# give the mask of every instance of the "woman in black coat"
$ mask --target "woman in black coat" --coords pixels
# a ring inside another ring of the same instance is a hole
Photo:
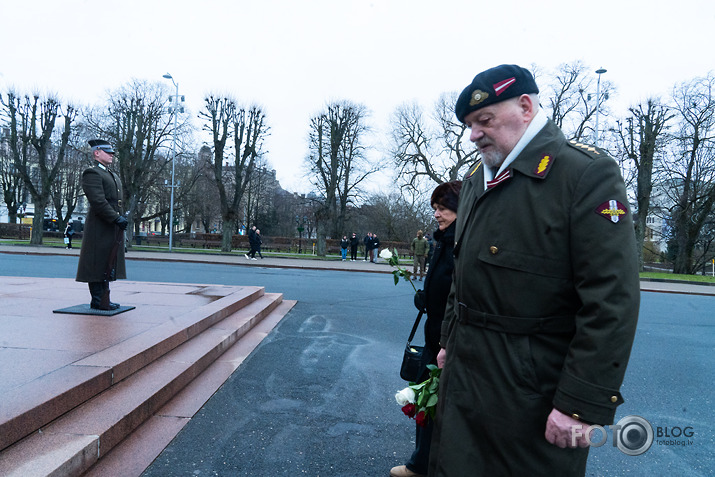
[[[451,286],[454,266],[453,250],[454,246],[458,199],[462,181],[454,181],[439,185],[433,192],[431,199],[435,219],[438,224],[438,230],[433,233],[434,249],[424,284],[424,295],[416,297],[415,302],[418,309],[426,309],[427,317],[424,327],[426,352],[431,353],[432,358],[431,363],[436,365],[436,358],[440,348],[439,342],[441,333],[441,327]],[[413,477],[426,476],[428,464],[433,426],[433,422],[430,418],[424,427],[416,425],[416,448],[406,465],[394,467],[390,472],[390,477]],[[422,380],[427,379],[429,373],[425,372]]]
[[[352,236],[350,240],[351,254],[351,261],[356,261],[357,259],[357,253],[360,240],[357,236],[356,233],[352,233]]]
[[[450,291],[454,266],[453,250],[454,246],[456,222],[456,208],[462,181],[455,181],[440,185],[435,190],[432,196],[432,205],[435,210],[434,215],[438,223],[438,229],[433,233],[434,248],[424,286],[427,320],[425,324],[425,343],[433,357],[432,364],[436,364],[436,357],[440,349],[439,341],[441,334],[441,328],[448,296]]]

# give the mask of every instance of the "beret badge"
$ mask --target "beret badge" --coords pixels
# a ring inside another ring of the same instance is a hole
[[[538,94],[539,91],[532,74],[527,70],[517,65],[500,65],[477,74],[472,81],[460,94],[455,105],[455,114],[458,120],[463,123],[466,115],[472,112],[490,105],[526,94]]]
[[[475,106],[479,104],[488,98],[489,94],[483,91],[479,90],[475,90],[472,94],[471,99],[469,103],[470,106]]]

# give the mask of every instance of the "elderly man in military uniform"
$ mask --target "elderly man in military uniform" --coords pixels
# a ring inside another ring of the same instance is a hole
[[[568,140],[539,107],[537,85],[528,70],[515,65],[501,65],[478,74],[459,96],[455,110],[458,119],[468,127],[483,159],[465,176],[457,215],[454,280],[443,324],[438,362],[443,365],[435,433],[430,460],[430,476],[499,475],[585,476],[589,440],[582,436],[589,424],[612,424],[617,406],[623,402],[620,391],[636,329],[640,295],[634,231],[624,184],[617,164],[604,150]]]
[[[124,251],[124,235],[128,222],[122,213],[122,186],[118,175],[110,170],[114,157],[114,151],[110,143],[104,140],[89,140],[95,165],[87,169],[82,173],[82,187],[86,198],[89,203],[89,209],[86,219],[79,260],[76,281],[88,283],[91,296],[90,308],[100,310],[117,310],[121,305],[109,301],[109,281],[126,278]]]

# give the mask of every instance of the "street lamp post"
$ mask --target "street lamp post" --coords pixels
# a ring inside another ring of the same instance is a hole
[[[599,126],[600,104],[600,85],[601,75],[608,71],[602,67],[595,71],[598,75],[597,87],[596,104],[596,111],[595,132],[595,136],[594,142],[596,146],[598,146],[599,138]]]
[[[162,78],[170,79],[174,85],[176,93],[174,97],[170,96],[170,102],[174,101],[173,111],[174,117],[174,128],[172,142],[172,158],[170,202],[170,224],[169,237],[169,251],[171,252],[173,248],[174,207],[175,170],[176,150],[176,139],[178,114],[180,110],[179,101],[180,101],[178,85],[170,74],[166,73]],[[172,112],[172,107],[170,106],[169,111]],[[183,103],[183,98],[180,99]]]

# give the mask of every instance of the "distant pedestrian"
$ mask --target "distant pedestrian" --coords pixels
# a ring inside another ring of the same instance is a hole
[[[254,236],[254,248],[252,252],[252,259],[255,260],[255,255],[257,252],[259,256],[262,260],[264,258],[262,255],[261,251],[262,241],[262,237],[260,231],[260,229],[256,229]]]
[[[377,234],[373,234],[372,239],[371,254],[372,252],[371,261],[372,263],[376,263],[377,260],[380,243]]]
[[[422,281],[425,271],[426,260],[429,252],[429,243],[423,235],[423,231],[418,229],[416,236],[411,243],[410,247],[413,254],[413,276],[418,276],[420,281]]]
[[[351,254],[351,261],[356,261],[357,259],[357,254],[359,243],[359,238],[358,238],[356,233],[352,233],[352,236],[350,240]]]
[[[364,261],[367,261],[371,251],[372,241],[372,233],[370,232],[369,231],[363,240],[365,249],[365,256]]]
[[[341,241],[341,251],[342,261],[346,261],[347,255],[347,250],[350,243],[350,241],[346,238],[348,237],[344,235]]]
[[[72,249],[72,240],[74,233],[74,229],[72,224],[68,223],[64,232],[65,242],[67,250],[68,249]]]
[[[249,247],[249,251],[244,255],[247,259],[251,259],[251,258],[255,259],[255,237],[257,228],[254,224],[248,232]]]

